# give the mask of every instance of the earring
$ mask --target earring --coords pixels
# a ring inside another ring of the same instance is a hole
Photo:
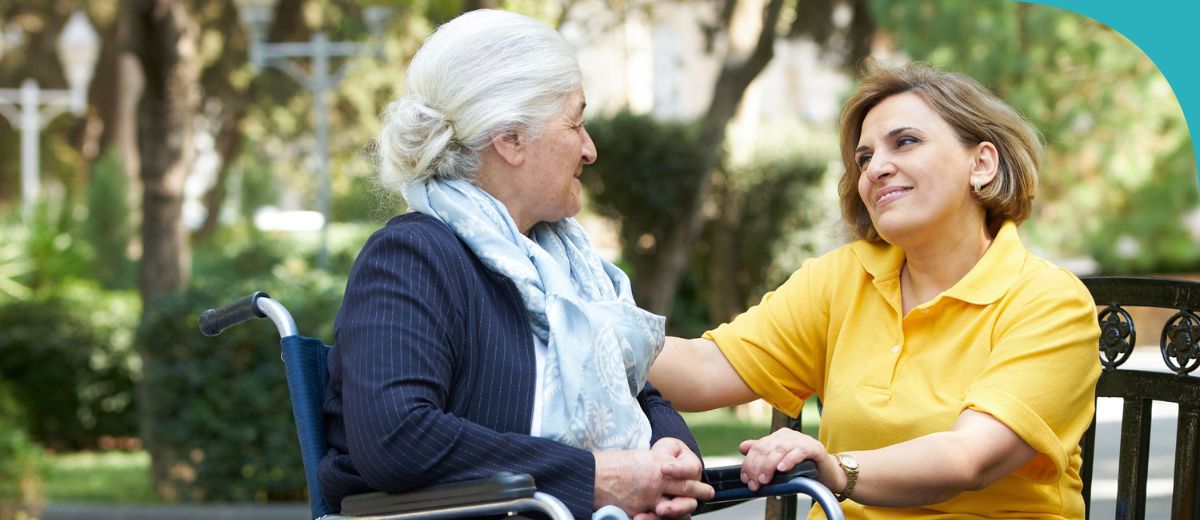
[[[981,190],[982,184],[980,179],[976,178],[971,180],[974,192],[977,193]]]

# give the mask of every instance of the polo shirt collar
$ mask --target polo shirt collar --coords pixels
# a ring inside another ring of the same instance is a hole
[[[994,302],[1006,293],[1016,280],[1023,265],[1026,251],[1017,233],[1016,224],[1006,220],[985,254],[969,272],[942,295],[978,305],[986,305]],[[874,244],[863,241],[852,243],[852,249],[863,267],[874,279],[877,285],[888,282],[897,283],[906,256],[900,248],[886,244]]]

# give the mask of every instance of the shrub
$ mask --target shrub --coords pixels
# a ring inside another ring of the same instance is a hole
[[[93,168],[92,177],[87,187],[87,199],[88,217],[83,223],[85,239],[95,254],[92,264],[94,278],[109,288],[131,288],[135,286],[134,265],[127,255],[133,231],[130,222],[129,193],[129,183],[118,155],[113,149],[103,154]]]
[[[691,247],[689,265],[680,279],[667,327],[670,334],[693,336],[747,308],[745,304],[780,281],[772,273],[775,257],[791,232],[811,226],[813,212],[807,210],[812,191],[824,174],[828,158],[806,150],[815,137],[802,129],[778,125],[767,130],[750,154],[752,160],[744,164],[723,164],[710,178],[711,185],[702,213],[704,230]],[[661,252],[657,245],[691,217],[683,212],[700,187],[697,183],[715,151],[703,148],[695,123],[657,120],[653,116],[622,113],[588,122],[590,131],[601,157],[581,178],[593,207],[602,215],[620,222],[621,258],[630,269],[635,297],[644,302],[639,275],[650,271]]]
[[[20,408],[8,388],[0,382],[0,519],[27,517],[36,517],[40,508],[40,490],[44,465],[44,456],[39,447],[31,441],[24,428],[12,419],[20,414]]]
[[[8,222],[0,219],[0,302],[11,300],[21,300],[29,298],[33,293],[27,284],[33,269],[33,264],[28,258],[25,247],[24,241],[28,231],[17,222]]]
[[[0,374],[20,407],[25,424],[34,440],[56,450],[94,448],[100,436],[128,436],[137,434],[132,380],[140,365],[131,348],[131,334],[136,318],[136,296],[131,293],[112,293],[99,290],[92,286],[74,283],[28,300],[11,302],[0,308]]]
[[[272,269],[284,262],[289,253],[288,244],[250,226],[219,227],[211,238],[198,245],[192,255],[192,279],[201,284],[217,283],[222,285],[222,280],[239,280],[269,277]]]
[[[276,333],[269,320],[260,320],[230,329],[216,338],[203,337],[198,330],[198,316],[204,309],[224,305],[255,290],[265,290],[290,309],[303,334],[329,339],[332,335],[332,322],[340,301],[345,278],[336,278],[294,262],[276,265],[269,276],[230,282],[217,278],[197,278],[186,291],[160,299],[146,314],[138,332],[138,345],[148,355],[144,381],[153,400],[146,406],[158,449],[156,466],[166,469],[165,481],[159,481],[159,491],[169,500],[200,501],[303,500],[305,482]]]
[[[586,169],[581,179],[593,208],[601,215],[619,221],[622,258],[629,267],[635,297],[643,301],[637,281],[638,272],[648,269],[658,251],[655,245],[660,242],[676,227],[686,222],[685,208],[698,189],[697,180],[714,152],[700,146],[697,124],[687,122],[659,121],[648,115],[638,115],[623,111],[609,118],[589,120],[588,129],[600,153],[598,162]]]
[[[85,280],[92,279],[93,275],[91,258],[93,253],[89,245],[79,238],[73,227],[79,223],[67,218],[57,218],[70,213],[61,208],[62,204],[51,201],[42,201],[35,207],[33,219],[25,229],[25,235],[16,238],[25,244],[26,253],[32,266],[29,285],[35,292],[50,289],[67,280]]]

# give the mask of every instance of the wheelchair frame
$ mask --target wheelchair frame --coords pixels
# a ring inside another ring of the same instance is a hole
[[[229,327],[258,318],[269,318],[274,322],[281,339],[281,357],[284,361],[308,490],[312,518],[322,520],[387,520],[461,518],[466,516],[501,515],[536,512],[554,520],[572,520],[573,516],[562,502],[553,496],[537,491],[530,475],[507,474],[469,481],[437,484],[403,493],[392,494],[377,492],[346,497],[341,505],[369,502],[373,507],[357,510],[364,514],[352,516],[332,513],[321,494],[317,478],[317,468],[326,449],[322,411],[324,391],[328,376],[324,359],[330,348],[318,340],[300,336],[295,321],[284,306],[264,292],[257,291],[223,308],[206,310],[199,318],[199,331],[208,336],[216,336]],[[807,475],[815,475],[815,467],[810,462],[778,476],[772,483],[752,492],[743,485],[717,490],[715,498],[703,504],[696,515],[752,499],[801,493],[811,496],[830,520],[844,520],[844,515],[835,497],[828,489]],[[740,472],[740,466],[705,469],[705,476],[712,481]]]

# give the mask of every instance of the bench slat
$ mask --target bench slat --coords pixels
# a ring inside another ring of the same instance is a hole
[[[795,495],[767,497],[763,520],[793,520],[797,518],[798,508],[797,499]],[[790,428],[797,431],[801,431],[801,420],[803,413],[803,407],[793,419],[777,409],[773,411],[770,431],[775,431],[782,428]]]
[[[1179,520],[1193,520],[1200,512],[1197,502],[1200,497],[1197,491],[1198,447],[1200,447],[1200,406],[1193,404],[1186,404],[1179,407],[1175,460],[1174,487],[1172,498],[1172,518]]]
[[[1128,399],[1124,401],[1118,475],[1118,492],[1116,506],[1116,518],[1120,520],[1145,520],[1146,484],[1148,467],[1152,401],[1145,399]]]
[[[1097,425],[1094,413],[1091,424],[1082,438],[1080,443],[1082,462],[1080,475],[1082,480],[1083,488],[1082,492],[1085,504],[1085,519],[1090,518],[1091,504],[1092,478],[1094,467],[1095,438]]]

